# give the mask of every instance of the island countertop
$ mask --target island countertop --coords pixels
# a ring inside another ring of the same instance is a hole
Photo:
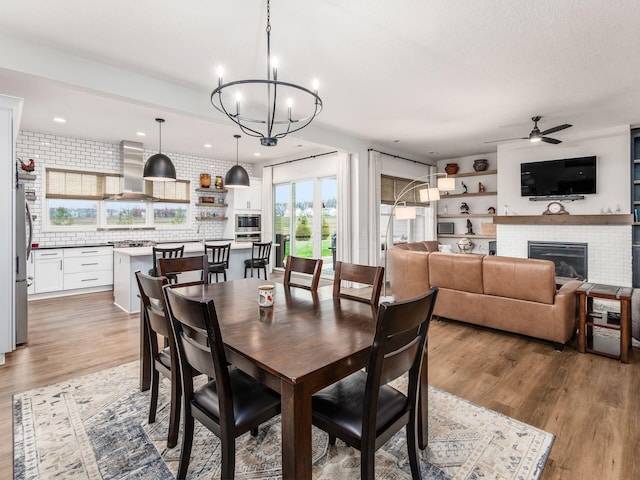
[[[166,248],[174,248],[184,245],[184,254],[200,252],[204,254],[204,245],[200,242],[177,242],[175,243],[163,243],[158,245],[159,247]],[[125,247],[121,248],[114,248],[114,252],[132,257],[145,256],[150,256],[153,252],[153,247]],[[231,250],[249,250],[253,247],[251,242],[219,241],[207,241],[206,245],[221,245],[231,243]]]

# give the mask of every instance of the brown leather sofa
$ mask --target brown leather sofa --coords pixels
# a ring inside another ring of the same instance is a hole
[[[559,344],[564,344],[574,335],[576,328],[576,291],[583,282],[571,280],[556,291],[555,268],[552,261],[519,258],[430,252],[422,242],[415,244],[398,245],[389,250],[388,271],[393,297],[398,301],[413,298],[424,293],[432,286],[440,287],[433,315],[547,340]]]

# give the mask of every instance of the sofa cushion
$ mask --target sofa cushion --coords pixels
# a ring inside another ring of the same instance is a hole
[[[406,249],[412,251],[427,251],[427,249],[423,242],[412,242],[414,243],[410,243],[406,244]]]
[[[483,293],[483,277],[482,264],[483,256],[471,254],[458,254],[433,252],[429,256],[429,281],[432,286],[473,293]]]
[[[396,301],[403,301],[423,295],[430,288],[429,281],[429,274],[428,259],[431,254],[425,251],[409,251],[398,244],[389,250],[387,277],[390,282],[392,294]]]
[[[555,288],[555,267],[553,262],[545,260],[491,256],[486,256],[483,262],[483,271],[484,293],[490,295],[550,304],[554,304]]]

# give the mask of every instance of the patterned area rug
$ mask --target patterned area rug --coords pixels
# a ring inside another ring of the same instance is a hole
[[[125,365],[23,393],[14,396],[14,479],[172,479],[177,471],[180,441],[175,449],[166,449],[168,415],[169,381],[162,379],[157,421],[150,426],[147,422],[149,394],[138,390],[138,362]],[[421,453],[422,479],[539,479],[554,439],[553,435],[434,388],[429,389],[429,447]],[[237,439],[236,479],[280,479],[280,423],[277,417],[261,427],[257,438],[246,434]],[[338,440],[337,446],[329,447],[326,433],[313,428],[313,479],[359,479],[359,453]],[[219,439],[196,422],[195,444],[187,478],[219,478]],[[378,451],[376,458],[376,479],[411,479],[406,450],[405,436],[403,430]],[[396,386],[401,390],[405,385],[401,379]]]

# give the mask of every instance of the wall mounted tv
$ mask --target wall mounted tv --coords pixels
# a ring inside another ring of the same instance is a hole
[[[596,194],[596,156],[583,157],[526,163],[521,164],[521,195],[530,197],[551,196],[562,196],[592,194]]]

